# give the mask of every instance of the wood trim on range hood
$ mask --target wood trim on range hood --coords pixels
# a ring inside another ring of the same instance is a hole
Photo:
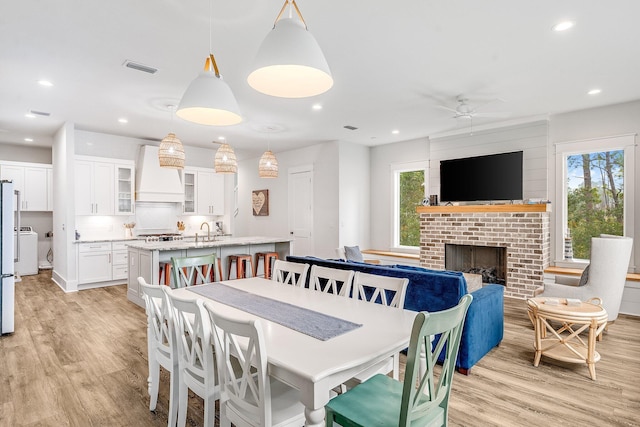
[[[158,155],[159,148],[155,146],[141,145],[136,168],[136,193],[135,198],[137,202],[163,202],[182,203],[184,200],[184,191],[179,172],[177,169],[161,168],[159,164]]]

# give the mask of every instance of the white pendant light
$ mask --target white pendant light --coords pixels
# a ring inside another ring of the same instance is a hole
[[[226,126],[238,124],[242,119],[237,102],[230,88],[222,78],[220,74],[213,53],[206,58],[204,69],[194,81],[189,85],[180,102],[176,114],[183,119],[192,122],[205,125]],[[211,52],[212,12],[212,5],[210,0],[210,52]]]
[[[184,169],[185,155],[183,146],[181,140],[173,133],[169,133],[161,142],[158,153],[160,167],[176,169]]]
[[[234,150],[232,148],[229,144],[223,142],[216,152],[214,162],[215,172],[220,173],[229,174],[237,172],[237,162]]]
[[[278,178],[278,164],[277,160],[275,156],[271,150],[267,150],[261,157],[259,161],[259,174],[260,178]]]
[[[273,29],[265,38],[259,50],[255,60],[253,70],[247,78],[248,84],[257,91],[272,96],[288,98],[300,98],[318,95],[327,91],[333,86],[333,79],[328,64],[320,47],[314,37],[308,30],[305,22],[299,10],[295,0],[286,0],[276,19]],[[289,17],[281,19],[281,15],[289,5]],[[299,19],[293,19],[291,9],[295,9]]]

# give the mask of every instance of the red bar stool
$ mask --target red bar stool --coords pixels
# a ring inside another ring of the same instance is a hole
[[[233,263],[237,264],[236,265],[236,279],[241,278],[247,278],[246,273],[248,269],[250,274],[253,274],[254,269],[252,256],[249,254],[236,254],[234,255],[228,255],[228,268],[227,279],[230,280],[231,279],[230,275]]]
[[[276,259],[280,259],[277,252],[256,252],[256,263],[255,268],[253,272],[254,277],[257,277],[257,273],[261,259],[264,263],[264,278],[271,279],[272,262]]]

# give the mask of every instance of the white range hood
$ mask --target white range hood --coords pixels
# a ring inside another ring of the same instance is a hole
[[[183,187],[178,169],[161,168],[159,164],[158,155],[159,147],[147,145],[141,146],[136,167],[136,196],[135,198],[137,202],[163,202],[182,203],[184,200],[184,192]]]

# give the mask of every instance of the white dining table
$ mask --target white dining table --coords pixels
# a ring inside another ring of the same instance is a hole
[[[365,369],[408,347],[413,322],[417,312],[394,308],[289,285],[262,278],[249,278],[221,282],[228,286],[356,323],[362,326],[338,336],[323,341],[247,312],[199,295],[184,288],[175,290],[176,295],[188,298],[202,298],[212,303],[222,314],[242,319],[261,319],[268,356],[268,374],[299,390],[301,394],[301,400],[305,407],[306,426],[324,426],[325,405],[329,402],[332,390]]]

